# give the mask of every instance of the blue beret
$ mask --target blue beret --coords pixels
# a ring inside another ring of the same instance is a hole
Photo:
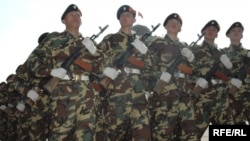
[[[71,4],[71,6],[70,4],[64,12],[61,18],[62,21],[68,13],[72,11],[76,11],[80,12],[81,16],[82,14],[79,8],[77,8],[79,7],[74,4]]]
[[[243,31],[244,29],[243,25],[239,22],[235,22],[235,24],[234,22],[226,32],[226,35],[228,35],[231,29],[235,27],[239,27],[242,28]]]
[[[136,16],[136,12],[131,6],[127,5],[124,5],[120,7],[117,12],[117,18],[119,21],[120,15],[124,12],[128,12],[132,13],[134,17]]]
[[[216,20],[212,20],[210,21],[202,28],[201,33],[203,33],[203,31],[204,31],[206,27],[210,26],[214,26],[217,30],[218,33],[220,31],[220,27],[217,21]]]
[[[182,20],[180,16],[178,15],[180,14],[174,13],[173,13],[169,15],[165,20],[163,24],[164,28],[165,26],[170,19],[175,19],[179,21],[182,26]]]

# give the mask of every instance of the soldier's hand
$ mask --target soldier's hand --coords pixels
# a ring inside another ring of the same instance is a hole
[[[234,97],[235,97],[235,93],[237,92],[238,88],[235,86],[231,85],[231,86],[228,91],[228,93]]]
[[[193,90],[193,91],[195,98],[199,98],[202,90],[203,90],[203,88],[199,86],[195,86]]]

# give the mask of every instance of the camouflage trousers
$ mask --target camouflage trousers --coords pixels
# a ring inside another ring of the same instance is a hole
[[[51,96],[52,100],[52,106],[51,104],[52,109],[51,130],[51,134],[50,141],[67,141],[71,140],[76,141],[95,141],[95,137],[96,115],[96,111],[94,103],[94,99],[95,97],[89,82],[87,81],[67,81],[62,80],[58,84]]]
[[[201,139],[201,138],[208,126],[209,126],[210,122],[215,125],[232,125],[233,121],[232,110],[229,104],[229,96],[225,88],[227,84],[219,84],[215,85],[211,85],[206,89],[202,91],[199,98],[196,102],[195,104],[196,114],[196,118],[197,122],[196,123],[198,130],[198,138]]]
[[[132,88],[128,88],[126,92],[123,92],[119,93],[118,91],[112,94],[111,98],[109,98],[107,109],[107,112],[105,116],[105,122],[104,126],[106,133],[107,141],[149,141],[151,138],[151,132],[149,120],[150,116],[149,114],[148,103],[146,99],[145,95],[142,91],[141,93],[137,92],[137,93],[133,92]],[[127,91],[131,92],[133,93],[127,93],[129,92]]]
[[[250,118],[250,99],[250,87],[248,85],[250,84],[244,84],[246,85],[242,85],[240,89],[233,95],[230,95],[230,104],[233,111],[232,113],[233,113],[234,124],[243,125],[247,123],[245,123],[246,119],[249,123]]]
[[[154,94],[154,105],[153,112],[154,110],[152,117],[154,122],[153,129],[153,136],[152,140],[155,141],[170,141],[174,140],[189,141],[195,141],[197,140],[195,120],[195,115],[192,100],[190,96],[183,93],[180,93],[177,89],[173,89],[169,91],[165,90],[164,93],[158,94]]]

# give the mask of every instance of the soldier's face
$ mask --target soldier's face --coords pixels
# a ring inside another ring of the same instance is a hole
[[[213,39],[217,38],[218,32],[216,27],[212,26],[209,26],[205,28],[204,31],[205,32],[204,37],[206,38]]]
[[[79,28],[81,24],[81,16],[80,12],[76,11],[72,11],[68,13],[65,17],[63,21],[64,24],[68,27],[74,27]]]
[[[232,28],[227,36],[231,39],[235,40],[239,40],[243,38],[243,32],[242,28],[238,27],[233,27],[235,28]]]
[[[181,31],[181,23],[176,19],[170,19],[167,23],[165,27],[166,28],[168,32],[173,32],[177,33]]]
[[[134,18],[132,13],[128,12],[123,12],[120,17],[119,21],[120,21],[121,26],[125,26],[132,27],[133,23],[136,21],[135,18]]]

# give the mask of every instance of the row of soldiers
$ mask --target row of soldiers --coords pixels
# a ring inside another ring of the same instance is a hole
[[[0,84],[0,97],[1,131],[0,140],[43,141],[47,139],[52,141],[81,140],[91,141],[95,140],[100,141],[151,141],[196,141],[201,140],[203,134],[210,123],[217,125],[225,125],[246,124],[246,121],[250,121],[250,107],[249,64],[250,52],[241,45],[244,27],[240,22],[234,22],[225,34],[230,40],[230,46],[219,50],[215,42],[220,28],[216,20],[209,21],[202,29],[198,40],[189,45],[179,40],[178,34],[181,30],[183,22],[181,18],[177,13],[172,13],[162,22],[167,34],[163,37],[151,37],[152,32],[157,29],[159,24],[151,31],[140,26],[133,26],[136,20],[136,12],[130,5],[121,5],[116,14],[121,26],[119,32],[106,35],[98,45],[94,40],[99,34],[84,38],[78,31],[81,24],[81,10],[74,4],[70,4],[64,12],[60,19],[67,29],[63,32],[43,33],[38,40],[39,44],[32,52],[25,62],[18,67],[15,74],[11,74],[5,81]],[[197,42],[204,36],[204,41],[198,46]],[[101,34],[107,27],[101,29]]]

